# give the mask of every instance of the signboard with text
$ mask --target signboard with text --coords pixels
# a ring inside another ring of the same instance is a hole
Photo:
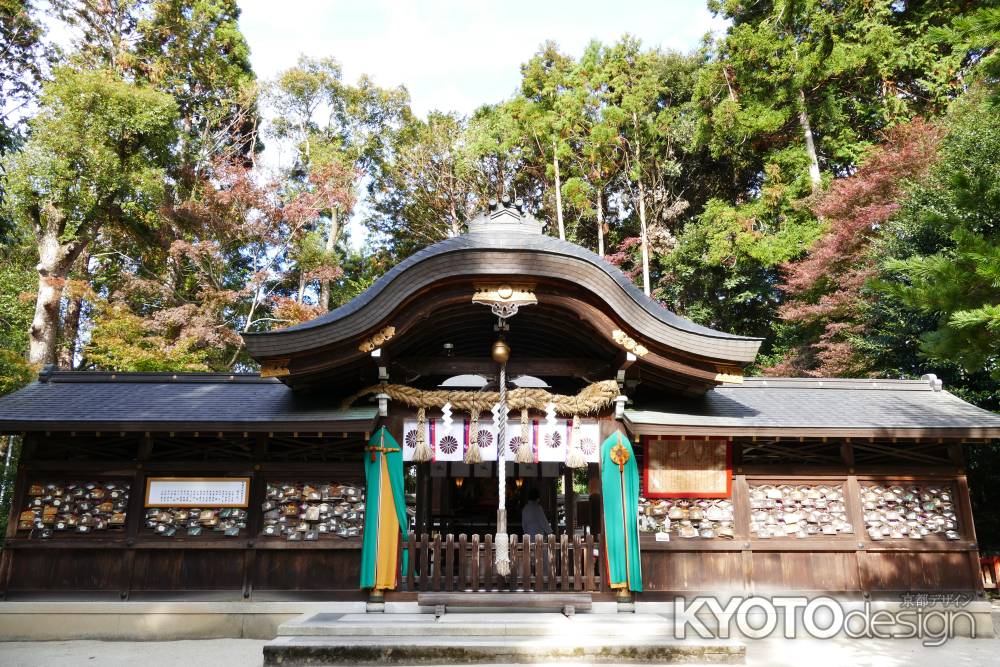
[[[644,473],[643,478],[644,496],[651,498],[723,498],[731,496],[732,472],[732,455],[731,442],[727,439],[652,439],[644,441]]]
[[[229,507],[244,508],[248,506],[250,478],[221,478],[189,477],[152,477],[147,479],[145,502],[145,507]]]

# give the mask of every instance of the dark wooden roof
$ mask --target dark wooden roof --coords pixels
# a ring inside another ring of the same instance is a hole
[[[318,393],[304,396],[276,380],[247,375],[58,372],[0,399],[0,432],[80,431],[275,432],[362,432],[374,430],[376,409],[367,406],[341,410],[338,402]],[[1000,415],[977,408],[923,380],[827,380],[774,378],[747,378],[743,384],[713,388],[700,397],[667,396],[626,410],[625,421],[631,431],[644,435],[702,435],[792,437],[1000,438]]]
[[[494,335],[488,308],[471,304],[473,285],[487,281],[517,281],[535,283],[539,304],[525,309],[512,319],[512,335],[527,337],[526,330],[534,331],[536,340],[518,348],[517,353],[533,358],[548,356],[553,346],[565,348],[563,356],[591,357],[593,345],[604,345],[604,356],[613,356],[618,347],[607,340],[614,329],[621,329],[654,352],[639,364],[648,370],[644,382],[651,383],[660,373],[665,386],[696,391],[718,384],[713,380],[721,368],[741,368],[754,360],[762,339],[712,330],[671,313],[636,287],[620,270],[587,249],[543,234],[541,222],[509,206],[484,215],[470,224],[468,233],[436,243],[401,262],[351,302],[309,322],[276,331],[244,334],[249,353],[260,361],[290,359],[285,382],[293,386],[328,384],[356,383],[370,378],[371,363],[356,345],[386,325],[395,326],[398,338],[424,339],[409,348],[440,348],[443,322],[450,322],[452,340],[469,340],[478,353],[488,356],[488,339]]]
[[[320,396],[301,396],[277,380],[261,378],[257,375],[229,374],[54,372],[10,395],[0,397],[0,432],[43,431],[206,431],[286,432],[299,431],[337,432],[364,432],[373,430],[377,409],[368,406],[341,410],[337,402]]]
[[[633,432],[649,435],[805,436],[854,437],[949,437],[1000,438],[1000,415],[973,406],[926,380],[821,379],[752,377],[739,384],[713,388],[700,397],[664,397],[626,410],[626,422]]]

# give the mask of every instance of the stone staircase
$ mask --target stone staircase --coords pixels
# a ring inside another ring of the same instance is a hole
[[[308,614],[280,626],[277,638],[264,646],[264,665],[397,665],[545,663],[555,662],[623,664],[745,664],[745,645],[734,641],[673,640],[671,621],[657,614],[580,614],[570,617],[557,613],[483,613],[449,613],[439,618],[426,613],[344,614],[320,613]]]

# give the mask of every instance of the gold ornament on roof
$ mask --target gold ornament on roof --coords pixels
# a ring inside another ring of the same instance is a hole
[[[742,369],[735,366],[717,366],[717,374],[715,377],[716,382],[739,384],[743,383]]]
[[[282,377],[287,376],[291,373],[288,368],[289,358],[274,359],[266,360],[262,363],[260,374],[261,378],[276,377]]]
[[[634,354],[638,357],[643,357],[648,353],[648,349],[629,336],[623,331],[619,329],[615,329],[611,333],[613,339],[618,345],[622,346],[625,350]]]
[[[386,326],[362,342],[358,347],[360,352],[369,353],[379,348],[386,342],[392,338],[395,334],[396,330],[394,326]]]
[[[538,304],[534,291],[534,284],[526,284],[500,283],[502,284],[477,284],[472,299],[473,303],[490,306],[493,313],[501,319],[506,319],[516,314],[521,306]]]

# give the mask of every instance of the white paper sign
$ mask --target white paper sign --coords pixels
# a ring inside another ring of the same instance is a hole
[[[182,478],[160,477],[147,479],[146,499],[145,507],[248,507],[249,478]]]

